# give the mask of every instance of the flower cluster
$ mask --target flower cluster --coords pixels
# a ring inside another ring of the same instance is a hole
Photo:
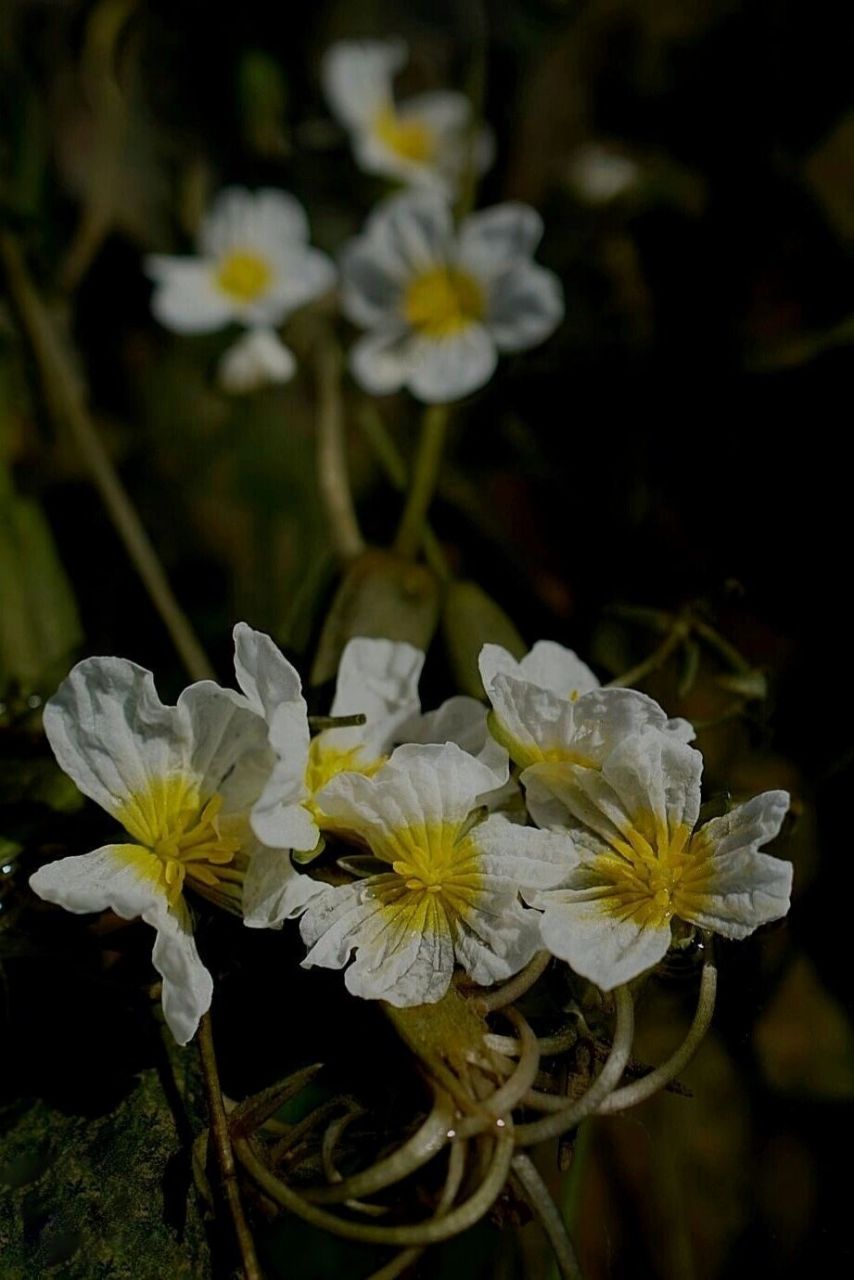
[[[778,834],[789,803],[785,791],[767,792],[699,826],[701,761],[689,722],[669,719],[657,702],[628,688],[604,688],[573,652],[541,641],[520,662],[493,644],[482,648],[481,673],[492,710],[473,698],[456,696],[428,715],[421,712],[417,687],[425,655],[408,644],[356,637],[343,650],[331,716],[352,721],[313,734],[299,675],[269,637],[239,623],[234,633],[237,692],[204,680],[187,688],[173,707],[161,704],[150,673],[120,658],[90,658],[77,665],[45,708],[45,731],[61,766],[127,833],[94,852],[45,865],[30,880],[36,893],[77,913],[111,909],[124,918],[140,917],[157,930],[152,960],[163,977],[163,1012],[178,1042],[189,1040],[210,1003],[213,983],[194,946],[191,903],[203,899],[241,915],[250,928],[276,928],[299,916],[308,965],[344,969],[346,986],[356,996],[407,1006],[439,1001],[459,967],[475,985],[488,986],[513,976],[544,947],[605,991],[626,983],[662,960],[675,935],[694,927],[738,939],[788,911],[792,866],[759,850]],[[323,855],[324,877],[311,865]]]
[[[384,395],[406,388],[427,404],[456,400],[486,385],[496,369],[499,354],[521,352],[546,340],[563,319],[563,292],[557,277],[531,260],[544,231],[538,213],[528,206],[508,202],[455,221],[454,204],[463,184],[488,166],[492,154],[491,134],[476,126],[468,99],[456,91],[433,91],[396,103],[391,82],[408,58],[404,42],[390,41],[341,41],[324,55],[320,75],[330,107],[351,138],[355,158],[362,169],[403,185],[407,189],[384,199],[368,217],[363,233],[342,248],[338,270],[327,255],[310,246],[307,215],[295,197],[282,191],[229,188],[220,193],[200,228],[197,257],[150,256],[145,266],[155,284],[151,308],[161,324],[179,333],[205,333],[236,323],[246,331],[219,361],[219,380],[225,389],[239,393],[292,378],[296,359],[277,330],[294,311],[330,292],[340,276],[340,310],[364,335],[353,344],[349,366],[356,381],[371,394]]]

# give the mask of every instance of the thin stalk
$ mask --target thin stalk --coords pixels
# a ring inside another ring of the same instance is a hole
[[[425,411],[408,495],[393,548],[403,557],[414,559],[422,545],[425,521],[436,488],[449,422],[449,411],[447,405],[429,405]]]
[[[477,1188],[468,1199],[445,1215],[435,1215],[422,1223],[390,1226],[349,1221],[330,1213],[311,1203],[276,1177],[260,1159],[252,1143],[245,1139],[235,1140],[235,1153],[247,1171],[266,1194],[285,1209],[316,1226],[348,1239],[372,1243],[406,1246],[434,1244],[452,1237],[468,1229],[483,1217],[498,1197],[508,1177],[513,1153],[512,1131],[495,1138],[492,1157],[485,1175]]]
[[[634,1016],[632,1000],[628,987],[622,986],[615,990],[616,1020],[611,1051],[599,1075],[584,1094],[568,1107],[557,1113],[527,1124],[517,1126],[515,1136],[518,1145],[529,1145],[555,1137],[577,1126],[581,1120],[599,1110],[602,1104],[618,1085],[630,1056],[634,1029]]]
[[[445,1180],[436,1211],[436,1218],[441,1217],[448,1212],[457,1196],[462,1181],[465,1165],[467,1143],[463,1140],[459,1140],[451,1144]],[[382,1267],[371,1275],[367,1280],[394,1280],[416,1261],[423,1251],[422,1246],[403,1250]]]
[[[498,1120],[499,1125],[507,1122],[503,1118],[510,1115],[513,1109],[527,1093],[536,1078],[539,1068],[539,1056],[536,1037],[525,1019],[514,1009],[507,1009],[506,1015],[518,1029],[520,1050],[519,1060],[508,1079],[482,1101],[482,1107]],[[456,1133],[465,1137],[480,1131],[484,1128],[481,1118],[461,1121],[456,1127]]]
[[[717,969],[711,951],[711,944],[708,944],[707,956],[702,973],[697,1007],[693,1021],[685,1040],[668,1060],[645,1076],[617,1090],[604,1099],[597,1109],[598,1114],[612,1114],[626,1109],[644,1101],[663,1088],[683,1071],[697,1051],[710,1025],[714,1011],[717,985]]]
[[[261,1280],[261,1273],[252,1239],[242,1205],[228,1123],[221,1091],[214,1047],[210,1014],[206,1013],[202,1018],[199,1029],[199,1051],[209,1110],[210,1130],[219,1170],[222,1187],[232,1220],[241,1260],[244,1280]]]
[[[368,719],[365,713],[356,713],[351,715],[331,716],[324,716],[320,715],[308,717],[309,726],[313,733],[318,733],[330,729],[356,727],[364,725]]]
[[[160,561],[131,500],[115,470],[86,407],[83,390],[70,356],[55,327],[53,319],[29,276],[23,255],[15,239],[7,233],[0,233],[0,258],[16,310],[30,345],[40,376],[46,403],[56,424],[68,430],[126,550],[170,636],[187,672],[196,680],[213,678],[214,672],[187,618],[173,593]]]
[[[524,1198],[538,1219],[551,1245],[562,1280],[581,1280],[582,1274],[576,1254],[562,1218],[543,1181],[530,1158],[522,1152],[517,1152],[512,1159],[512,1172],[522,1191]]]
[[[607,687],[632,687],[663,666],[672,653],[689,637],[691,629],[691,622],[682,617],[675,619],[671,630],[662,642],[649,656],[634,667],[608,683]]]
[[[477,1012],[483,1015],[499,1010],[513,1003],[528,991],[545,971],[552,958],[551,953],[545,949],[535,954],[531,961],[517,974],[504,985],[475,999],[474,1002]]]
[[[315,371],[317,394],[317,478],[319,491],[327,514],[332,542],[338,558],[346,564],[366,550],[358,522],[348,474],[343,405],[341,390],[342,361],[340,353],[333,339],[324,335],[317,340],[315,355]]]
[[[557,1033],[551,1036],[538,1037],[537,1042],[538,1050],[541,1057],[556,1056],[565,1052],[574,1047],[578,1039],[578,1030],[573,1023],[565,1031]],[[520,1042],[514,1037],[491,1033],[487,1033],[484,1037],[484,1041],[487,1047],[506,1056],[518,1056],[520,1049]]]

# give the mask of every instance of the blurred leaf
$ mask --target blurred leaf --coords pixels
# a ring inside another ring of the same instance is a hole
[[[266,157],[280,157],[287,154],[288,146],[284,130],[284,122],[287,103],[287,89],[282,69],[276,61],[262,50],[249,50],[241,56],[237,70],[238,109],[248,149]]]
[[[832,1099],[854,1097],[854,1029],[842,1006],[831,997],[821,984],[809,960],[800,955],[792,964],[757,1026],[755,1036],[756,1049],[766,1078],[776,1089],[787,1093]]]
[[[453,582],[447,590],[442,617],[443,632],[457,686],[464,692],[482,699],[484,692],[478,668],[478,659],[482,646],[486,643],[498,644],[510,651],[514,657],[521,658],[528,649],[514,624],[501,607],[474,582]]]

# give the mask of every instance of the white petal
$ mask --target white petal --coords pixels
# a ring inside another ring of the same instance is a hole
[[[474,909],[464,918],[456,919],[454,930],[454,948],[456,959],[476,983],[485,987],[508,979],[525,966],[541,946],[540,919],[537,913],[526,909],[514,899],[495,903],[497,909],[488,913]]]
[[[136,845],[108,845],[84,855],[65,858],[43,866],[30,879],[30,887],[42,898],[77,914],[111,910],[124,919],[146,918],[153,924],[166,909],[167,904],[161,878],[162,863],[156,856]]]
[[[573,901],[571,891],[556,890],[539,896],[545,908],[541,923],[543,943],[554,955],[568,962],[575,972],[607,991],[630,981],[658,963],[667,952],[671,938],[670,925],[666,924],[658,928],[642,927],[632,920],[622,920],[602,910],[598,902]]]
[[[232,690],[222,688],[211,681],[200,681],[184,690],[178,699],[178,712],[188,727],[188,770],[197,781],[203,799],[217,792],[224,798],[223,813],[239,813],[248,817],[248,811],[257,799],[274,763],[274,756],[267,742],[267,726],[263,717],[253,709],[246,698]]]
[[[324,55],[321,67],[321,79],[325,95],[333,112],[348,128],[360,128],[369,124],[380,111],[392,102],[392,78],[406,63],[409,54],[405,42],[398,38],[384,41],[343,41],[333,44]]]
[[[301,874],[293,867],[289,854],[283,849],[272,849],[259,846],[252,852],[244,880],[242,902],[245,925],[251,928],[279,928],[285,919],[293,919],[302,913],[311,902],[327,890],[328,886],[306,874]]]
[[[560,324],[564,315],[563,289],[559,279],[554,273],[532,263],[523,262],[517,264],[494,279],[490,287],[485,322],[500,352],[516,352],[525,350],[546,340]]]
[[[228,187],[219,192],[203,222],[199,238],[200,251],[207,257],[216,261],[233,251],[261,250],[264,254],[280,249],[283,243],[305,243],[308,238],[308,224],[305,211],[295,197],[277,189],[265,189],[253,192],[241,187]]]
[[[151,300],[152,313],[163,326],[175,332],[187,334],[212,332],[222,328],[238,315],[233,302],[216,286],[214,266],[209,262],[201,259],[169,257],[154,254],[145,260],[145,270],[156,281]]]
[[[442,135],[463,133],[469,126],[471,118],[471,105],[469,99],[462,93],[456,91],[438,90],[411,96],[401,103],[397,111],[398,118],[408,122],[416,121],[423,124],[440,136],[439,144],[440,150],[444,139]]]
[[[488,331],[480,324],[473,323],[441,340],[420,336],[413,340],[410,350],[410,372],[407,384],[413,395],[426,403],[447,403],[461,398],[479,389],[489,381],[497,365],[498,357],[494,342]]]
[[[411,338],[409,334],[396,329],[381,331],[375,334],[367,334],[356,342],[350,351],[350,368],[355,381],[369,394],[378,396],[395,393],[403,387],[409,374]]]
[[[398,742],[437,743],[453,742],[485,764],[494,774],[496,787],[504,786],[509,775],[509,755],[489,733],[487,708],[477,699],[464,695],[457,695],[447,700],[434,712],[414,715],[399,726],[396,737]]]
[[[454,238],[453,216],[449,200],[439,192],[428,190],[412,190],[389,197],[376,208],[366,223],[365,234],[378,261],[392,277],[401,280],[447,261]]]
[[[114,815],[127,798],[146,790],[151,781],[186,771],[190,750],[187,726],[175,707],[164,707],[157,694],[151,672],[119,658],[89,658],[77,664],[44,707],[44,730],[60,765],[85,795]]]
[[[243,394],[260,389],[270,384],[284,383],[290,380],[296,371],[296,360],[290,349],[283,344],[274,330],[264,327],[251,329],[226,351],[219,362],[217,374],[220,385],[226,390],[235,394]]]
[[[505,674],[517,679],[526,680],[561,697],[573,699],[599,687],[599,680],[587,665],[571,650],[552,641],[542,640],[536,642],[528,654],[518,662],[505,648],[488,643],[482,647],[479,659],[479,668],[484,687],[488,691],[497,674]]]
[[[212,977],[200,960],[193,935],[189,915],[183,901],[179,900],[178,906],[164,914],[156,923],[157,933],[152,955],[154,966],[163,978],[162,1003],[165,1019],[177,1043],[184,1046],[194,1035],[201,1017],[210,1009],[213,987]]]
[[[335,284],[337,275],[335,265],[327,255],[316,249],[307,246],[281,247],[268,251],[274,275],[270,286],[258,299],[241,308],[240,317],[246,325],[278,325],[291,313],[311,301],[329,292]]]
[[[425,658],[424,652],[405,642],[395,642],[381,638],[356,637],[348,641],[341,656],[331,714],[336,717],[364,713],[368,719],[364,726],[327,731],[324,738],[330,745],[344,750],[364,744],[369,759],[378,758],[390,751],[398,726],[420,710],[418,685]]]
[[[578,854],[571,839],[566,835],[521,826],[500,815],[493,815],[477,826],[472,836],[483,857],[483,871],[489,876],[526,895],[536,890],[554,887],[563,882],[567,876],[578,864]]]
[[[341,277],[341,302],[343,313],[355,324],[369,328],[386,326],[395,331],[400,330],[401,320],[402,292],[409,275],[409,265],[391,261],[377,248],[376,237],[362,236],[349,241],[340,257]]]
[[[252,829],[259,840],[276,850],[290,849],[308,852],[316,847],[320,834],[316,820],[302,802],[308,797],[305,779],[308,754],[307,748],[304,757],[291,752],[278,761],[258,800],[252,809],[251,822]]]
[[[564,751],[568,753],[574,749],[576,704],[526,680],[520,680],[500,672],[493,676],[487,688],[494,710],[492,730],[517,764],[523,767],[542,759],[545,752]]]
[[[374,853],[390,862],[397,858],[396,831],[403,827],[445,822],[462,823],[476,806],[479,796],[495,785],[492,771],[455,745],[413,745],[398,746],[387,764],[371,778],[352,773],[339,774],[317,796],[325,814],[347,828],[362,835]]]
[[[234,627],[233,636],[235,647],[235,670],[237,681],[252,706],[269,720],[281,704],[294,704],[305,708],[299,673],[281,652],[269,635],[258,631],[241,622]],[[307,721],[305,735],[308,736]]]
[[[731,938],[745,938],[762,924],[783,917],[789,910],[793,871],[792,864],[757,850],[778,834],[789,805],[789,796],[784,790],[765,793],[704,825],[696,835],[691,848],[696,855],[708,859],[686,885],[679,899],[680,914],[694,923]]]
[[[542,220],[536,210],[529,206],[518,202],[508,202],[473,214],[466,218],[460,227],[458,260],[480,276],[491,277],[506,270],[509,266],[531,256],[542,238],[543,228]]]

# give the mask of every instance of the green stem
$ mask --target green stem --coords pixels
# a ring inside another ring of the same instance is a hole
[[[393,548],[403,557],[414,559],[423,543],[425,521],[436,488],[449,421],[449,411],[446,405],[430,405],[425,412],[409,492]]]
[[[317,395],[317,474],[318,486],[328,519],[332,542],[337,556],[345,564],[359,556],[365,548],[357,517],[348,474],[343,402],[341,390],[342,359],[337,346],[331,336],[324,334],[317,340],[315,363]]]
[[[565,1225],[543,1181],[530,1158],[522,1152],[517,1152],[512,1159],[512,1170],[526,1201],[539,1220],[552,1248],[560,1275],[565,1280],[581,1280],[581,1269]]]

